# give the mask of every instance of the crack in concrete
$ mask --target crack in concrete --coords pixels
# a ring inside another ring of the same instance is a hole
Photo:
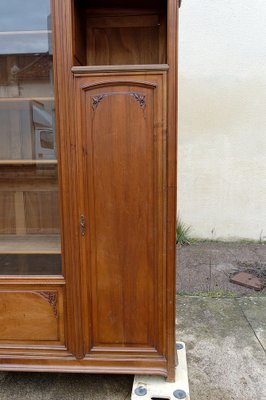
[[[235,302],[237,306],[241,312],[243,316],[253,333],[255,337],[259,343],[265,353],[266,353],[266,349],[265,349],[263,344],[260,340],[252,325],[249,320],[240,304],[237,300],[238,299],[234,299]]]

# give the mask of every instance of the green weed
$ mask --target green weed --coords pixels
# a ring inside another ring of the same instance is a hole
[[[192,227],[188,226],[181,221],[179,217],[177,220],[176,227],[176,244],[181,245],[189,245],[191,242],[190,235],[189,235],[191,228]]]

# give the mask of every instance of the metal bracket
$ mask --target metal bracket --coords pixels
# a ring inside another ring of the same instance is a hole
[[[178,358],[178,366],[176,367],[175,382],[171,383],[166,382],[163,377],[155,376],[135,376],[133,387],[132,391],[131,400],[154,400],[152,399],[173,400],[179,399],[186,400],[190,400],[187,365],[185,344],[182,342],[178,342],[176,346]]]

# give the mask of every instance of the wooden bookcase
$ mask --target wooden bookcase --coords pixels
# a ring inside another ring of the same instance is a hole
[[[176,203],[177,91],[177,44],[178,0],[52,0],[54,77],[58,159],[37,159],[35,149],[25,144],[25,153],[14,155],[9,144],[4,155],[0,154],[0,205],[6,209],[1,228],[0,255],[19,266],[19,273],[0,275],[0,357],[2,370],[17,370],[103,373],[152,374],[163,375],[170,381],[174,379],[176,362],[175,337],[175,237]],[[53,264],[53,272],[49,275],[43,266],[45,262]],[[38,265],[39,274],[31,274],[29,264]],[[25,99],[17,105],[17,109],[31,107]],[[14,122],[14,130],[19,124],[15,121],[22,117],[18,110]],[[17,151],[23,152],[24,140]],[[57,208],[59,187],[60,213]],[[28,126],[28,136],[35,135]]]

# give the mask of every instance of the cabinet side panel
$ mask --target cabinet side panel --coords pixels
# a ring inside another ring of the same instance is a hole
[[[179,5],[176,0],[167,0],[168,6],[167,39],[167,62],[169,66],[168,81],[168,130],[167,153],[167,203],[167,252],[167,317],[167,329],[168,333],[167,338],[168,381],[174,381],[175,377],[175,364],[177,363],[175,346],[176,346],[175,328],[176,308],[175,296],[176,294],[176,222],[177,178],[177,86],[177,80],[178,76],[177,65],[178,54],[177,50],[178,42],[178,9]]]

